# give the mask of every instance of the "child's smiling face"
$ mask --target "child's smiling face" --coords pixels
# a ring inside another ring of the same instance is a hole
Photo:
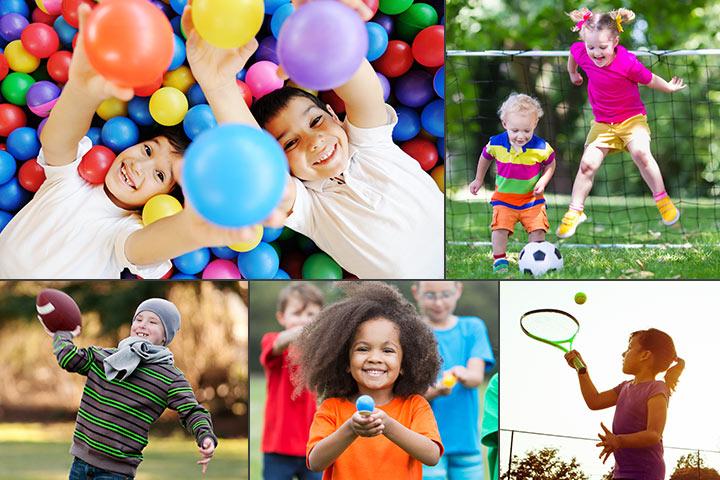
[[[330,108],[328,113],[305,97],[293,97],[288,101],[287,106],[266,123],[265,127],[279,142],[286,154],[292,175],[302,180],[311,181],[331,178],[343,172],[348,165],[349,155],[348,138],[342,123]]]
[[[140,311],[135,317],[131,325],[130,335],[146,339],[155,345],[163,345],[165,338],[165,331],[162,322],[156,313],[148,311]]]
[[[582,37],[585,44],[587,54],[597,67],[603,67],[611,64],[616,55],[615,47],[617,47],[619,40],[618,36],[613,34],[609,29],[595,30],[585,32]]]
[[[108,171],[105,180],[105,185],[113,200],[118,206],[128,209],[135,209],[142,206],[152,197],[156,195],[170,192],[176,183],[177,179],[177,169],[182,158],[181,154],[174,152],[167,138],[163,136],[159,136],[131,147],[119,153]]]
[[[278,321],[286,330],[300,326],[304,326],[312,322],[320,311],[322,307],[316,303],[304,301],[299,295],[291,295],[288,299],[284,311],[275,313]]]
[[[384,390],[391,390],[401,372],[403,352],[399,336],[399,329],[392,321],[379,317],[360,324],[351,343],[349,372],[357,383],[360,394],[369,394],[375,391]]]
[[[525,111],[511,111],[506,114],[502,120],[502,124],[508,134],[511,145],[519,150],[531,140],[538,123],[538,117],[535,112]]]

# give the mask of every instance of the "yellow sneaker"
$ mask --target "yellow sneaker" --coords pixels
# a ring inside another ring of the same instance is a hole
[[[574,235],[577,227],[582,223],[587,220],[587,216],[581,211],[569,209],[563,217],[561,223],[556,232],[557,237],[563,239],[568,238]]]
[[[657,207],[661,215],[663,223],[669,226],[675,224],[678,220],[680,216],[680,212],[675,206],[669,197],[670,196],[666,196],[656,202]]]

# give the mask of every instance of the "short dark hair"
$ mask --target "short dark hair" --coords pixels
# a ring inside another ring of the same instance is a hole
[[[140,141],[148,140],[160,136],[167,138],[173,152],[182,155],[191,142],[185,133],[181,122],[180,124],[173,126],[165,126],[154,124],[141,132]]]
[[[256,100],[251,107],[251,112],[260,126],[263,127],[270,121],[283,109],[287,106],[291,99],[296,98],[305,98],[309,100],[324,111],[330,113],[327,104],[321,100],[316,96],[305,91],[294,87],[283,87],[273,91]]]

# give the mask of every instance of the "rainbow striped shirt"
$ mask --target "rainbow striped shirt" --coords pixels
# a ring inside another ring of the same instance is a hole
[[[554,150],[545,140],[535,135],[531,139],[522,149],[522,152],[518,152],[511,146],[507,132],[491,137],[487,145],[483,148],[482,157],[490,161],[495,160],[497,168],[496,187],[490,202],[493,206],[500,205],[519,210],[526,209],[545,202],[544,197],[534,195],[533,190],[541,176],[545,167],[553,162],[555,158]]]

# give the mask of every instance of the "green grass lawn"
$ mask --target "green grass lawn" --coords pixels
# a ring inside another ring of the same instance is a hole
[[[72,436],[73,423],[61,424],[0,424],[0,480],[67,480],[72,457],[68,452]],[[140,466],[136,478],[140,480],[157,480],[170,479],[174,480],[195,479],[239,480],[248,478],[247,449],[247,439],[220,439],[220,444],[214,457],[209,466],[206,476],[202,477],[200,468],[194,463],[199,457],[197,448],[192,439],[180,436],[168,437],[151,437],[148,447],[144,451],[145,458]]]

